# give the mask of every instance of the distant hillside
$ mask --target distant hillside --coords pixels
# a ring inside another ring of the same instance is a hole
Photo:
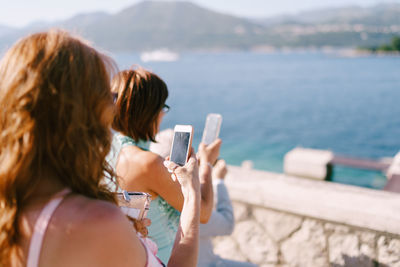
[[[18,38],[29,33],[55,26],[65,28],[78,33],[93,41],[95,45],[113,51],[139,51],[150,50],[164,47],[176,50],[224,50],[228,49],[243,50],[274,47],[320,47],[325,46],[340,47],[375,46],[389,42],[394,35],[400,35],[400,4],[390,4],[380,5],[369,8],[351,7],[327,9],[304,12],[293,16],[282,16],[258,20],[252,20],[219,13],[201,7],[189,2],[169,2],[145,1],[127,8],[118,13],[110,15],[102,12],[78,15],[68,20],[50,23],[40,23],[34,24],[21,30],[6,30],[4,35],[0,26],[0,48],[8,46]]]
[[[365,8],[357,6],[350,6],[338,8],[327,8],[301,12],[295,15],[283,15],[254,20],[257,22],[268,26],[286,24],[315,24],[319,25],[324,24],[358,24],[378,26],[383,26],[400,25],[400,4],[380,4],[374,6]]]
[[[319,47],[322,46],[343,46],[352,47],[361,46],[365,47],[372,46],[377,46],[389,42],[393,36],[400,35],[400,4],[382,4],[365,8],[356,6],[352,6],[340,8],[332,8],[308,11],[293,15],[287,15],[255,20],[254,21],[267,27],[270,31],[289,38],[290,40],[285,45],[302,47],[313,46]]]

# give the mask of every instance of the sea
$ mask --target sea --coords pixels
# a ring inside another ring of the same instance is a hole
[[[190,124],[194,126],[194,144],[196,148],[201,139],[207,113],[220,113],[223,117],[220,136],[223,141],[221,155],[230,165],[240,165],[245,161],[251,160],[254,169],[276,172],[283,172],[283,158],[286,153],[296,147],[330,150],[339,155],[351,157],[379,160],[388,157],[393,157],[400,149],[400,57],[392,56],[375,56],[349,57],[338,54],[318,51],[285,51],[270,53],[248,52],[193,52],[181,53],[178,60],[171,62],[141,62],[139,54],[121,53],[112,55],[121,70],[135,65],[139,65],[156,73],[165,81],[169,89],[169,96],[166,103],[172,108],[162,121],[161,129],[173,128],[175,124]],[[384,173],[334,166],[332,180],[334,182],[378,189],[382,189],[386,182]]]

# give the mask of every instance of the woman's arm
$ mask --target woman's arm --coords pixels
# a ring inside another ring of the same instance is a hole
[[[216,192],[217,198],[216,203],[216,210],[213,211],[208,223],[200,225],[200,237],[210,237],[222,235],[229,235],[233,232],[234,226],[234,218],[232,205],[229,196],[227,189],[222,181],[216,185]]]
[[[174,245],[168,265],[169,266],[196,266],[197,263],[199,240],[200,203],[201,194],[200,191],[200,183],[198,175],[198,168],[196,159],[193,154],[189,161],[184,168],[177,168],[175,164],[170,162],[168,167],[175,169],[173,175],[181,186],[182,193],[184,197],[184,202],[180,219],[180,225],[176,237]]]
[[[125,189],[131,191],[142,191],[147,192],[155,196],[159,195],[177,210],[182,212],[184,203],[184,197],[179,182],[171,180],[171,174],[163,164],[164,160],[156,154],[151,152],[143,151],[138,152],[137,148],[129,145],[122,150],[117,163],[117,174],[121,177],[122,181],[121,186]],[[207,223],[211,215],[213,206],[213,196],[211,174],[211,168],[206,163],[218,158],[221,141],[217,141],[213,146],[209,145],[207,150],[202,152],[202,163],[200,167],[201,195],[200,223]]]
[[[207,223],[211,216],[214,205],[214,199],[213,201],[214,196],[212,184],[212,165],[217,161],[220,151],[220,147],[222,143],[221,139],[217,139],[212,143],[207,146],[201,142],[199,146],[198,153],[200,163],[199,174],[201,187],[202,209],[205,209],[207,214],[210,214],[206,222],[200,221],[203,223]]]
[[[226,164],[224,160],[218,160],[213,169],[213,173],[212,173],[214,185],[214,191],[216,188],[216,210],[213,211],[210,219],[208,223],[200,226],[200,237],[209,237],[221,235],[228,235],[233,232],[234,224],[234,218],[232,204],[226,187],[224,181],[227,171]]]

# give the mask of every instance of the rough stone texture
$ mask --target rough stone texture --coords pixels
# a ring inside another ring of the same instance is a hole
[[[236,241],[230,236],[225,236],[227,237],[215,237],[213,240],[214,249],[214,253],[222,257],[227,259],[246,262],[248,260],[242,253],[239,248]]]
[[[329,234],[335,233],[338,234],[346,234],[350,232],[350,228],[346,226],[329,223],[326,223],[324,226],[326,233]]]
[[[374,231],[400,236],[400,195],[379,190],[374,190],[347,185],[303,179],[280,174],[254,170],[246,170],[239,167],[232,166],[228,166],[229,174],[227,175],[226,184],[233,200],[292,214],[297,214],[306,218],[314,218],[321,221],[350,226],[359,229],[370,229]]]
[[[362,232],[357,231],[358,234],[360,239],[361,244],[360,249],[361,256],[360,256],[365,266],[374,266],[374,261],[375,263],[377,258],[376,247],[376,234],[368,231]]]
[[[213,239],[215,253],[224,258],[245,262],[249,261],[262,267],[317,266],[348,267],[352,266],[373,267],[378,265],[382,267],[393,266],[400,266],[400,238],[392,238],[385,236],[381,236],[376,232],[333,223],[329,223],[312,219],[307,219],[294,215],[239,203],[233,203],[236,215],[236,225],[234,233],[227,237],[217,237]]]
[[[357,233],[360,237],[360,241],[363,243],[370,245],[372,247],[376,246],[375,245],[376,239],[376,234],[372,232],[368,231],[362,231],[364,232],[358,231],[357,232]]]
[[[269,236],[271,236],[274,240],[274,241],[278,242],[286,238],[301,226],[302,220],[299,216],[296,216],[274,211],[261,208],[253,208],[253,215],[258,222],[265,228]]]
[[[380,264],[384,264],[388,266],[395,267],[400,266],[400,239],[392,239],[385,236],[381,236],[378,240],[378,260]]]
[[[359,246],[359,241],[357,236],[353,234],[350,235],[334,234],[329,237],[328,243],[329,247],[329,257],[330,263],[338,264],[340,265],[344,264],[344,260],[345,256],[352,258],[359,256],[359,252],[358,248]]]
[[[214,252],[224,258],[244,262],[249,261],[261,267],[273,267],[310,266],[314,267],[323,266],[341,267],[346,266],[376,267],[400,266],[400,237],[396,235],[384,236],[380,232],[342,224],[315,219],[311,219],[296,215],[244,203],[233,201],[236,225],[234,232],[231,236],[213,238]]]
[[[300,229],[300,230],[295,233],[287,240],[283,242],[281,249],[282,255],[285,262],[289,264],[289,266],[311,266],[315,267],[322,266],[328,266],[327,257],[326,238],[324,235],[324,231],[322,223],[312,220],[306,219]]]
[[[340,234],[334,234],[329,237],[329,259],[332,266],[374,266],[373,259],[373,251],[369,250],[368,246],[364,245],[360,246],[360,244],[358,236],[354,234],[346,234],[348,235]]]
[[[238,243],[241,251],[248,257],[250,261],[257,264],[268,263],[278,263],[278,249],[276,245],[266,234],[263,228],[258,225],[255,221],[244,221],[237,224],[234,231],[233,236]]]
[[[361,264],[358,266],[374,267],[376,262],[376,254],[374,249],[373,249],[369,246],[365,244],[361,244],[360,249],[360,254],[358,262]]]
[[[235,222],[239,222],[250,218],[251,216],[251,207],[245,204],[237,202],[233,202],[232,205],[234,210],[234,214]]]

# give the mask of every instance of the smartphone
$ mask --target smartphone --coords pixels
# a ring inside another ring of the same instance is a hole
[[[222,121],[222,115],[214,113],[211,113],[207,115],[204,131],[203,130],[202,142],[207,145],[211,144],[213,142],[218,138]]]
[[[170,156],[170,160],[180,166],[184,166],[188,160],[190,148],[192,144],[193,128],[191,125],[176,125],[174,129],[174,134],[171,149]]]
[[[147,193],[141,192],[129,192],[123,189],[123,193],[117,193],[118,203],[123,213],[128,216],[136,219],[140,220],[146,217],[148,212],[151,200],[151,195]]]

